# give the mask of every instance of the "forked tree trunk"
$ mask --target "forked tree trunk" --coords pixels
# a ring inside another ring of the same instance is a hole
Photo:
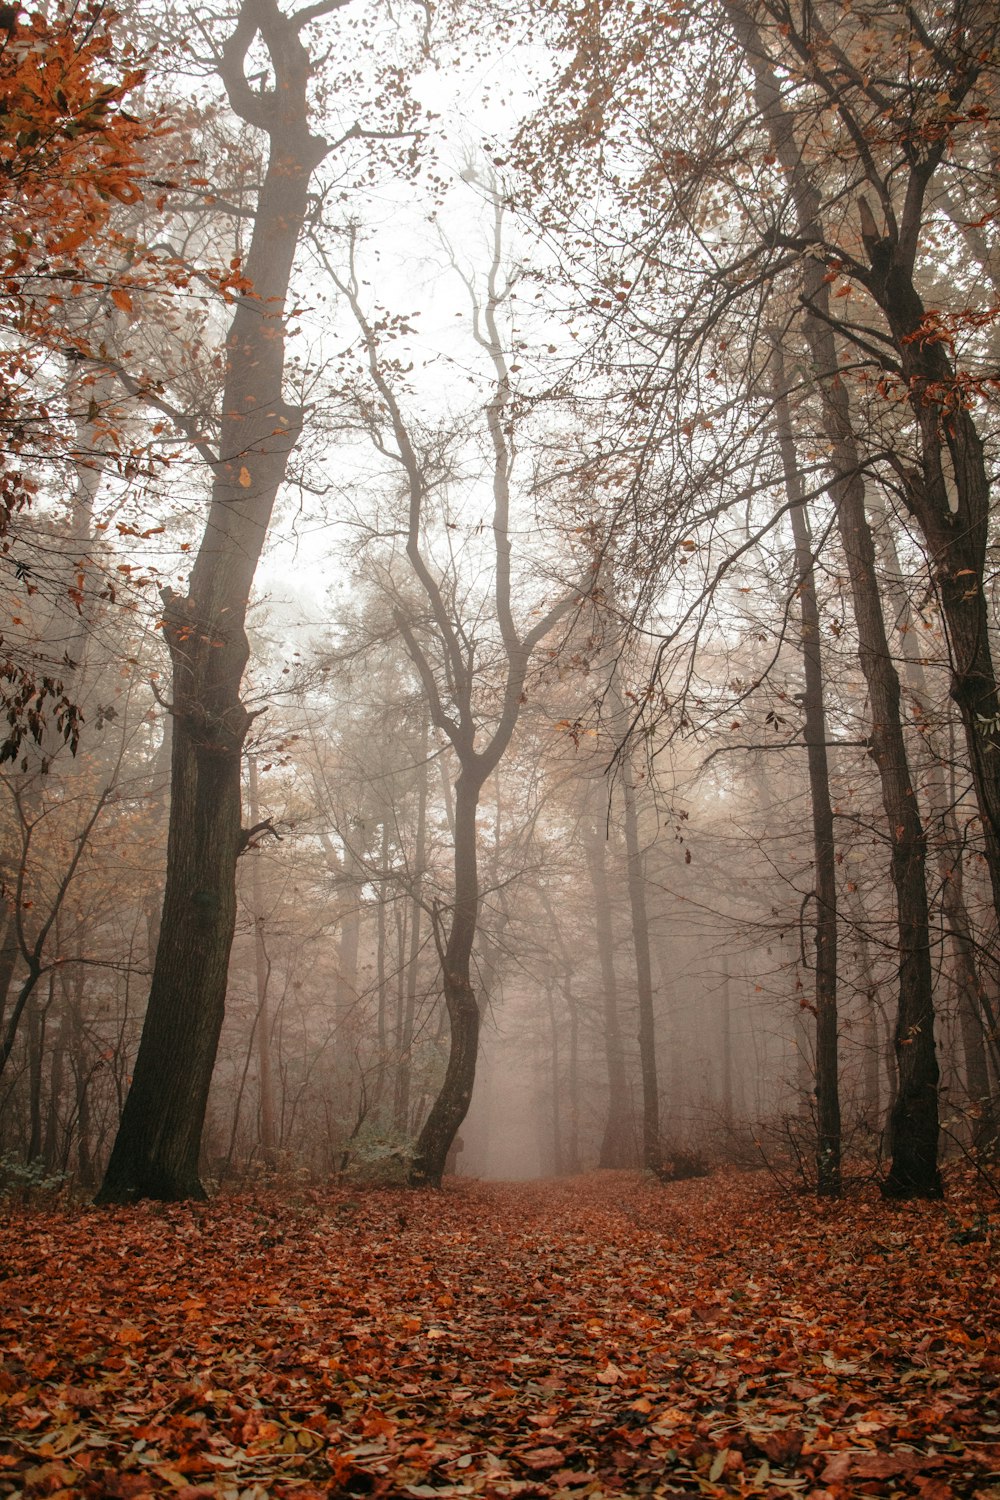
[[[144,1027],[129,1093],[98,1203],[127,1203],[146,1196],[166,1200],[205,1197],[198,1170],[201,1133],[224,1013],[229,958],[236,916],[235,863],[244,845],[241,817],[241,759],[250,717],[239,695],[248,653],[245,620],[250,591],[275,499],[302,422],[302,411],[285,403],[282,392],[285,348],[284,307],[312,172],[329,148],[309,130],[307,93],[312,61],[299,36],[300,22],[281,14],[274,0],[243,0],[234,31],[224,47],[219,69],[235,112],[268,136],[269,150],[245,269],[254,293],[240,297],[228,336],[218,455],[202,451],[214,470],[210,513],[185,598],[164,589],[164,631],[171,655],[173,734],[167,864],[163,912]],[[259,34],[276,76],[273,89],[254,90],[244,75],[249,53]]]

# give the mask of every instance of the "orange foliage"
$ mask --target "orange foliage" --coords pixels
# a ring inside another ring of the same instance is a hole
[[[141,147],[156,126],[127,112],[123,103],[144,77],[141,68],[114,44],[111,15],[98,4],[19,20],[11,7],[0,30],[0,210],[5,228],[0,253],[0,326],[5,332],[0,358],[0,536],[5,537],[14,514],[30,502],[38,484],[24,465],[59,452],[64,443],[41,373],[54,348],[69,356],[78,354],[77,340],[67,333],[62,305],[113,275],[110,265],[127,263],[120,237],[112,231],[115,204],[133,204],[142,197]],[[47,715],[52,715],[61,733],[75,744],[78,716],[56,677],[38,672],[33,661],[4,639],[0,637],[0,694],[8,726],[0,761],[14,758],[25,734],[40,741]]]

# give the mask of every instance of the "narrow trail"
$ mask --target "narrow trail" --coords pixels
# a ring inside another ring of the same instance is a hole
[[[141,1205],[131,1210],[5,1210],[0,1217],[0,1496],[63,1497],[380,1497],[789,1496],[1000,1497],[998,1282],[991,1235],[959,1192],[943,1204],[884,1207],[871,1194],[833,1205],[778,1195],[766,1176],[744,1173],[664,1186],[615,1172],[553,1183],[499,1184],[452,1182],[440,1193],[341,1190],[222,1198],[205,1207]]]

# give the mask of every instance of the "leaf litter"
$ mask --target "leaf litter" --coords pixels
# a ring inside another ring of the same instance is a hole
[[[263,1191],[198,1205],[6,1210],[0,1222],[0,1496],[277,1500],[475,1496],[599,1500],[603,1496],[913,1497],[917,1500],[1000,1500],[1000,1349],[997,1338],[998,1280],[988,1222],[954,1191],[947,1204],[884,1206],[868,1194],[837,1204],[778,1195],[760,1174],[732,1172],[666,1187],[627,1172],[524,1185],[451,1182],[443,1192],[320,1190],[288,1196]]]

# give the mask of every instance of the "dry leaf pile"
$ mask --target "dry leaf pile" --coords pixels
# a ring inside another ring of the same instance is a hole
[[[1000,1500],[998,1285],[990,1226],[959,1194],[945,1204],[884,1207],[871,1196],[836,1205],[778,1196],[762,1175],[732,1174],[665,1186],[619,1172],[546,1184],[452,1184],[441,1193],[322,1191],[288,1200],[269,1194],[220,1199],[207,1206],[4,1211],[0,1226],[0,1497],[172,1497],[176,1500],[341,1497],[440,1497],[763,1496],[833,1500],[860,1495]]]

